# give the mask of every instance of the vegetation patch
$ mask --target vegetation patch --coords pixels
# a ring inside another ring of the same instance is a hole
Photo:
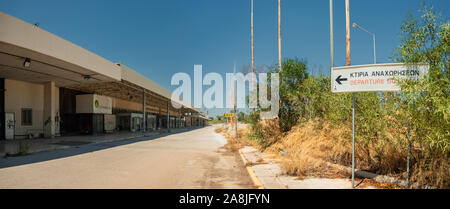
[[[407,16],[401,27],[401,42],[392,57],[392,62],[403,63],[427,63],[430,67],[428,74],[423,80],[398,80],[402,92],[371,92],[355,93],[355,112],[356,168],[363,170],[406,179],[408,144],[408,134],[410,139],[410,183],[428,185],[440,188],[450,188],[450,79],[448,71],[450,50],[450,20],[436,14],[432,8],[423,5],[421,17]],[[258,121],[260,110],[249,116],[249,131],[244,140],[247,143],[255,143],[257,148],[268,153],[277,154],[286,173],[299,176],[320,175],[331,170],[325,164],[311,159],[316,159],[351,167],[352,157],[352,93],[331,94],[330,77],[311,75],[306,60],[298,59],[287,59],[283,61],[283,70],[280,74],[280,110],[277,120]],[[278,66],[273,66],[267,71],[278,72]]]

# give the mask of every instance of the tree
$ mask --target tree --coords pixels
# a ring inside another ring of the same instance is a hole
[[[238,114],[237,112],[237,117],[238,121],[243,122],[245,121],[245,116],[246,116],[244,112],[239,112]]]
[[[297,58],[293,59],[287,59],[283,61],[283,69],[280,75],[281,82],[280,83],[280,98],[281,102],[279,114],[279,123],[280,127],[283,132],[289,131],[297,122],[297,121],[301,115],[300,109],[304,108],[304,104],[297,102],[303,99],[298,97],[303,94],[301,94],[302,85],[305,80],[309,76],[307,72],[307,64],[306,60],[300,60]]]
[[[401,29],[402,42],[394,56],[395,61],[406,63],[427,63],[431,66],[428,75],[425,79],[417,81],[401,81],[400,85],[403,93],[402,103],[410,116],[413,130],[417,135],[416,139],[426,146],[430,146],[434,149],[446,152],[450,151],[450,124],[449,120],[450,110],[450,102],[449,98],[450,86],[450,81],[448,71],[450,63],[449,59],[450,41],[450,23],[449,19],[436,15],[432,7],[428,7],[425,4],[421,10],[422,15],[419,19],[410,14],[402,24]]]
[[[449,177],[450,151],[450,101],[449,97],[450,91],[450,82],[448,70],[450,64],[449,60],[450,42],[450,19],[437,15],[432,8],[424,5],[421,11],[422,15],[419,19],[410,14],[403,23],[401,27],[402,42],[394,56],[395,61],[407,63],[428,63],[430,66],[428,76],[424,79],[416,81],[412,80],[410,81],[406,80],[400,81],[402,92],[399,104],[405,110],[411,125],[411,131],[414,135],[411,139],[415,147],[412,151],[412,179],[418,182],[423,182],[437,186],[441,188],[448,188],[450,185]]]

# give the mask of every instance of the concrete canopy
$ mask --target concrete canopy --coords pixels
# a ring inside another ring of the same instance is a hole
[[[98,94],[141,103],[143,102],[143,92],[146,96],[146,111],[156,113],[167,112],[167,104],[169,104],[169,109],[170,115],[178,115],[178,113],[200,113],[201,111],[193,107],[189,104],[180,100],[176,101],[184,107],[180,109],[175,109],[171,104],[171,92],[161,86],[139,74],[133,70],[121,64],[117,64],[109,61],[85,49],[46,31],[7,14],[0,12],[0,25],[2,29],[0,31],[0,77],[10,79],[24,81],[34,83],[47,83],[53,81],[57,87],[63,87],[78,90],[85,92]],[[24,65],[27,59],[29,62],[29,66]]]
[[[115,81],[120,80],[121,76],[120,67],[109,61],[91,52],[35,26],[13,17],[4,13],[0,12],[0,23],[2,30],[0,30],[0,76],[7,78],[26,81],[36,83],[44,83],[53,80],[58,87],[76,84]],[[27,58],[30,60],[30,66],[25,68],[24,63]]]

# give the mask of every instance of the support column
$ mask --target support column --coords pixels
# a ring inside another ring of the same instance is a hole
[[[170,121],[169,106],[169,100],[167,103],[167,132],[170,133]]]
[[[44,118],[44,137],[47,138],[54,138],[55,136],[55,125],[56,103],[55,104],[56,97],[56,92],[55,83],[56,82],[52,81],[45,84],[44,85]]]
[[[178,128],[181,128],[181,109],[179,112],[178,126]]]
[[[5,80],[4,78],[0,78],[0,140],[5,140],[5,102]],[[1,154],[1,149],[0,152]]]
[[[147,123],[146,108],[146,98],[145,89],[143,92],[143,97],[142,95],[143,101],[142,103],[143,107],[143,131],[146,132],[147,128]]]

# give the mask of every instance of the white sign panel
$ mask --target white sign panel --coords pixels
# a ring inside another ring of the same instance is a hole
[[[112,99],[109,97],[92,94],[88,94],[84,95],[77,95],[76,98],[76,113],[85,113],[104,114],[112,114]]]
[[[94,94],[93,101],[94,102],[93,113],[104,114],[112,114],[112,99],[109,97],[97,95]]]
[[[364,65],[356,66],[338,67],[332,68],[331,75],[331,87],[333,93],[348,92],[372,92],[389,91],[393,92],[401,90],[396,79],[417,79],[422,78],[428,73],[429,65],[425,64],[400,64],[386,64]]]

